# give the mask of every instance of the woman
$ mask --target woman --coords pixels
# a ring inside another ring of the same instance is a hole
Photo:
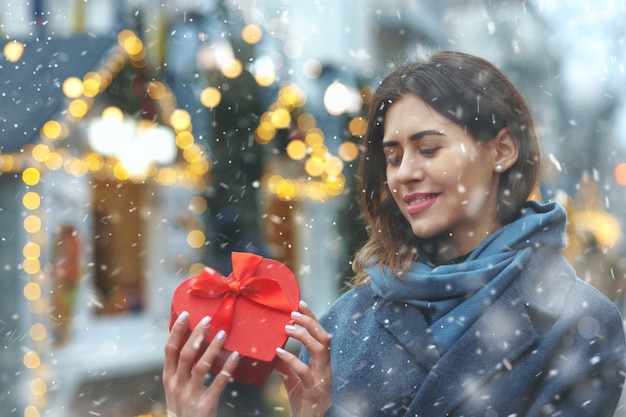
[[[613,416],[624,381],[624,335],[620,313],[600,292],[580,281],[559,252],[565,245],[565,212],[558,204],[527,201],[537,182],[540,168],[539,142],[530,112],[521,94],[499,70],[483,59],[458,52],[438,52],[424,60],[397,69],[381,82],[370,107],[360,171],[361,206],[369,229],[369,240],[355,257],[353,287],[341,296],[319,321],[305,305],[293,315],[295,327],[288,326],[286,332],[305,346],[299,358],[279,348],[280,368],[294,416],[594,416]],[[209,388],[188,388],[193,365],[176,355],[182,330],[175,327],[168,343],[164,375],[168,403],[178,411],[178,417],[211,413],[187,414],[183,405],[172,399],[185,389],[216,398],[226,380],[218,378]],[[219,348],[217,341],[203,354],[209,361]]]

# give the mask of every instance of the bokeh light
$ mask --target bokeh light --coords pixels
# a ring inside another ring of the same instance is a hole
[[[41,289],[39,285],[39,284],[32,282],[26,284],[23,290],[24,295],[26,299],[31,300],[29,301],[38,300],[41,296]]]
[[[25,169],[22,174],[22,179],[25,184],[31,186],[38,184],[40,180],[40,174],[39,170],[33,167],[28,167],[30,168]]]
[[[615,177],[616,182],[621,186],[626,186],[626,162],[622,163],[617,164],[614,171]]]
[[[35,369],[41,365],[41,361],[38,354],[33,351],[29,351],[24,354],[23,358],[23,362],[26,367],[30,369]]]
[[[254,24],[247,24],[242,30],[242,38],[246,43],[251,44],[255,44],[259,42],[262,38],[263,34],[261,28]]]
[[[307,146],[304,141],[297,139],[290,141],[286,148],[286,152],[289,157],[294,160],[299,160],[303,159],[306,155],[307,150]]]
[[[42,129],[42,134],[46,137],[50,139],[58,139],[62,132],[62,126],[59,122],[54,120],[50,120],[45,123]]]
[[[10,62],[16,62],[20,60],[23,54],[24,50],[24,45],[20,42],[14,40],[5,44],[4,49],[4,55],[6,59]]]
[[[206,241],[206,237],[203,231],[199,230],[193,230],[188,233],[187,238],[187,242],[189,246],[195,249],[201,248],[205,243]]]
[[[220,91],[214,87],[208,87],[203,89],[200,95],[200,100],[203,105],[208,108],[214,108],[218,106],[221,101],[222,96]]]

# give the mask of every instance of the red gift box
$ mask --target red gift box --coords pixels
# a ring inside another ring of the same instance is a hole
[[[187,311],[190,316],[189,326],[192,330],[204,316],[211,316],[211,322],[205,334],[206,340],[211,341],[220,329],[226,330],[227,337],[222,354],[214,362],[210,372],[216,373],[220,371],[225,361],[232,352],[237,351],[241,356],[236,370],[233,375],[234,380],[252,385],[259,386],[265,382],[274,368],[276,360],[276,348],[285,346],[288,338],[284,326],[292,323],[291,312],[298,310],[300,295],[298,283],[292,272],[283,264],[277,261],[249,253],[232,252],[233,271],[227,278],[210,268],[206,268],[198,275],[187,279],[178,286],[173,295],[171,310],[170,330],[181,311]]]

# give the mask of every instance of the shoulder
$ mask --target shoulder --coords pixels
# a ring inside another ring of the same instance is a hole
[[[537,250],[533,255],[513,286],[519,295],[519,300],[524,303],[529,311],[535,312],[534,317],[540,317],[545,321],[559,324],[565,327],[575,328],[591,324],[598,327],[610,338],[623,339],[623,327],[621,314],[615,305],[600,291],[578,278],[574,269],[559,251],[548,250]]]

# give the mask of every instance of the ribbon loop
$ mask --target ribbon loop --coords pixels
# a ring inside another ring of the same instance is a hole
[[[257,269],[263,258],[254,254],[239,252],[232,252],[233,271],[228,277],[224,278],[216,271],[210,268],[205,268],[194,280],[191,287],[191,295],[208,298],[223,298],[212,318],[211,326],[219,330],[224,330],[229,334],[234,316],[234,306],[236,298],[242,296],[254,302],[267,307],[288,313],[292,310],[291,304],[279,283],[270,277],[256,276]]]

